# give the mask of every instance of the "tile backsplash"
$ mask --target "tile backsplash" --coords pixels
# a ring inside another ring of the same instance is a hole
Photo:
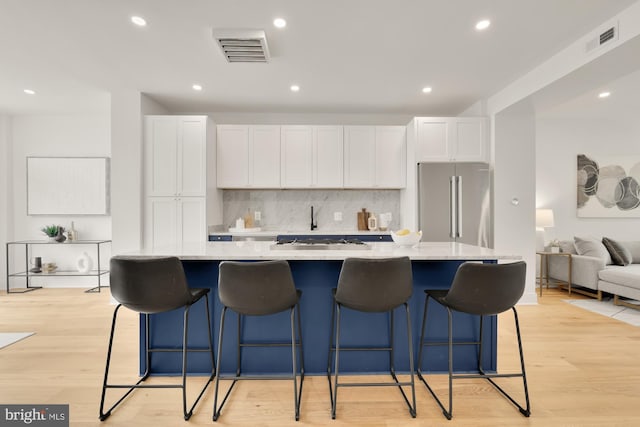
[[[389,229],[397,228],[399,222],[400,190],[223,190],[223,229],[235,226],[236,219],[245,216],[250,209],[252,216],[255,211],[261,212],[261,220],[259,224],[263,229],[285,231],[303,231],[310,230],[310,207],[314,206],[314,214],[319,231],[357,231],[357,212],[364,208],[378,216],[382,213],[391,213],[392,217]],[[342,221],[334,221],[334,212],[342,212]]]

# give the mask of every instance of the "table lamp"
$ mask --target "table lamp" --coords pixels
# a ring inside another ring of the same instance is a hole
[[[554,227],[554,217],[552,209],[536,209],[536,251],[544,251],[544,228]]]

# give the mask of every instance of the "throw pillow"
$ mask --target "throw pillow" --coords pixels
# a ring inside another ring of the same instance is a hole
[[[570,240],[561,240],[559,243],[561,252],[566,253],[577,254],[574,242]]]
[[[608,251],[602,242],[592,238],[586,238],[574,237],[575,246],[577,251],[578,255],[582,255],[596,257],[602,259],[606,265],[612,264],[612,260],[610,255]]]
[[[604,237],[603,236],[602,242],[610,254],[613,262],[616,265],[624,266],[629,265],[632,261],[632,256],[629,250],[617,241]]]

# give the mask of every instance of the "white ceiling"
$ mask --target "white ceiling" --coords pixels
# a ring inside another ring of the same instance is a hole
[[[248,112],[365,113],[427,115],[454,115],[494,93],[627,7],[636,0],[265,0],[0,0],[0,114],[21,114],[109,110],[109,93],[120,88],[134,89],[147,94],[174,112]],[[210,35],[213,28],[248,28],[265,30],[272,58],[269,64],[228,64]],[[491,28],[479,34],[473,27],[480,18],[492,19]],[[128,19],[133,15],[143,16],[149,24],[144,29],[133,26]],[[271,24],[275,17],[286,18],[288,26],[278,30]],[[197,93],[190,88],[193,83],[200,83],[205,89]],[[297,94],[288,89],[293,82],[302,87]],[[420,93],[423,86],[433,86],[432,94]],[[37,91],[31,97],[22,92],[26,87]]]

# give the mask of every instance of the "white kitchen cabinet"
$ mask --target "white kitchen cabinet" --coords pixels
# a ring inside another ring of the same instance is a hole
[[[375,126],[344,126],[344,188],[370,188],[374,187],[375,179]]]
[[[217,184],[219,188],[280,188],[280,126],[274,125],[218,125],[217,130]]]
[[[382,188],[402,188],[406,186],[406,126],[376,126],[375,163],[375,187]]]
[[[455,161],[461,162],[487,161],[487,154],[485,132],[485,119],[478,117],[459,118],[445,117],[427,117],[423,118],[416,118],[417,134],[416,161],[420,162]]]
[[[344,152],[344,143],[343,126],[313,126],[313,179],[312,186],[319,188],[343,188]]]
[[[249,182],[251,187],[258,188],[280,188],[281,163],[280,154],[280,125],[255,125],[250,127],[249,132],[249,145],[250,149],[249,154]]]
[[[313,160],[314,156],[313,129],[311,126],[281,126],[281,183],[283,188],[307,188],[313,185]]]
[[[206,197],[147,197],[145,211],[145,248],[162,247],[168,247],[193,242],[205,242],[207,238],[206,213]]]
[[[283,188],[341,188],[343,184],[343,126],[281,126],[281,184]]]
[[[221,193],[216,190],[215,174],[207,174],[207,164],[212,170],[215,159],[215,139],[211,131],[207,132],[209,118],[205,116],[145,116],[144,153],[145,174],[144,231],[143,239],[145,247],[171,246],[188,242],[207,242],[207,221],[218,225],[222,216]],[[207,155],[207,144],[214,150]]]
[[[344,188],[404,188],[406,181],[406,130],[404,126],[345,126],[344,131]]]
[[[249,126],[245,125],[217,125],[217,185],[221,188],[243,188],[249,186]]]
[[[146,116],[145,121],[145,192],[147,196],[206,196],[206,116]]]

